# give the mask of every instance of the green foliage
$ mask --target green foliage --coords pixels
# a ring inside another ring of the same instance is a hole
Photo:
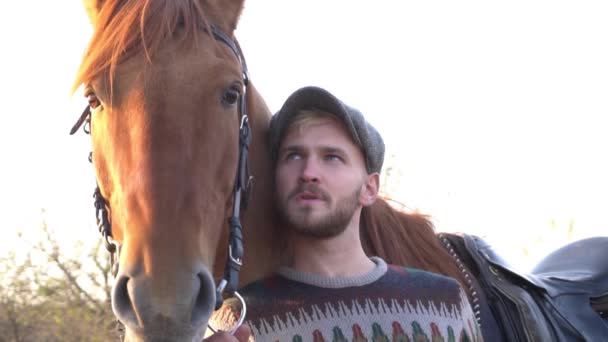
[[[33,242],[23,240],[29,247],[24,256],[18,256],[15,251],[0,259],[0,342],[59,341],[107,341],[118,340],[118,332],[115,319],[110,306],[110,267],[107,253],[101,242],[87,249],[81,244],[68,246],[60,245],[44,221],[41,228],[43,240]]]

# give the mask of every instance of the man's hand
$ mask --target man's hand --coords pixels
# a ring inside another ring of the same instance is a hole
[[[229,333],[223,332],[219,332],[212,335],[204,340],[204,342],[247,342],[251,334],[251,330],[245,323],[235,331],[234,335],[230,335]]]

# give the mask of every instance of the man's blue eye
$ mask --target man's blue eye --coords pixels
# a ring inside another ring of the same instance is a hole
[[[298,153],[293,152],[288,154],[287,154],[285,158],[287,160],[291,160],[298,159],[300,158],[300,154]]]

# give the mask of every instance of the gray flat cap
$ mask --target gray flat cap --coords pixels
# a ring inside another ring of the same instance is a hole
[[[361,112],[356,109],[345,104],[336,97],[326,90],[319,87],[309,86],[300,89],[294,92],[286,101],[278,112],[272,117],[270,125],[270,141],[271,157],[276,160],[281,141],[288,127],[293,119],[299,111],[307,109],[317,109],[334,114],[343,121],[348,130],[351,134],[353,141],[362,148],[365,156],[367,169],[368,173],[380,172],[382,167],[384,156],[385,146],[382,138],[376,129],[366,121]]]

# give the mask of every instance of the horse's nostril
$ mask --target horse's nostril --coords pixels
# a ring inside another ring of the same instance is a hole
[[[201,322],[206,321],[212,312],[215,305],[215,292],[214,283],[210,276],[205,273],[199,273],[197,277],[199,281],[198,293],[196,298],[192,312],[191,321],[192,325],[198,326]]]
[[[121,276],[116,282],[112,294],[112,306],[113,310],[117,317],[123,324],[131,326],[138,326],[138,320],[133,307],[133,303],[131,299],[129,294],[128,287],[129,277]]]

